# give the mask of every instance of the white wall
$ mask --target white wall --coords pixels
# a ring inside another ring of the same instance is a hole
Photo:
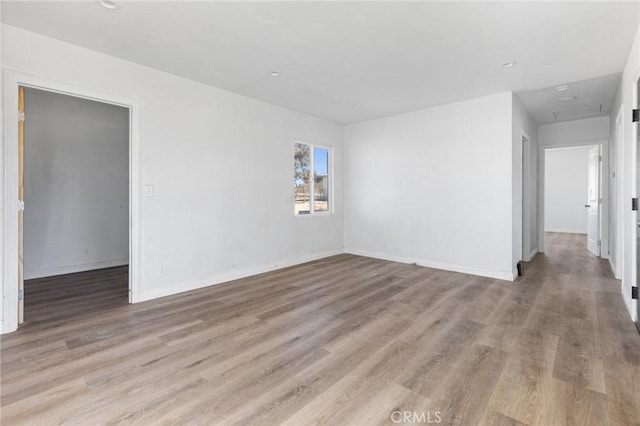
[[[3,25],[3,65],[7,68],[55,80],[138,99],[142,105],[142,184],[154,186],[154,197],[142,199],[141,286],[143,300],[179,292],[340,252],[343,246],[342,181],[342,150],[343,126],[275,106],[19,29]],[[334,146],[334,196],[335,214],[322,217],[296,218],[293,213],[293,144],[295,139]],[[166,276],[160,276],[161,267],[166,267]]]
[[[512,96],[510,92],[345,126],[345,247],[348,252],[507,279],[513,279],[514,266],[512,256],[512,148],[511,120]]]
[[[621,280],[622,276],[622,243],[623,239],[622,232],[622,218],[623,210],[621,194],[622,194],[622,186],[621,173],[622,159],[619,154],[622,145],[621,141],[624,136],[624,130],[623,126],[624,118],[624,112],[621,108],[621,92],[618,90],[611,109],[609,146],[610,186],[609,184],[610,196],[609,215],[610,231],[609,242],[610,262],[616,278]]]
[[[27,88],[25,92],[25,136],[25,198],[24,229],[24,270],[26,279],[127,264],[129,252],[129,109],[118,106]]]
[[[538,141],[539,145],[552,146],[558,146],[573,142],[596,141],[609,139],[609,117],[604,117],[600,117],[548,124],[538,126]]]
[[[639,25],[623,72],[619,95],[612,111],[612,117],[617,117],[619,111],[622,110],[623,126],[623,143],[617,151],[621,186],[621,192],[618,203],[618,211],[622,213],[617,218],[623,222],[619,226],[622,239],[622,292],[625,303],[632,319],[637,320],[637,301],[631,299],[631,287],[636,285],[636,241],[638,216],[630,208],[630,199],[636,196],[638,190],[636,181],[637,177],[636,161],[638,133],[638,124],[631,123],[631,110],[638,107],[637,82],[640,77],[640,25]]]
[[[4,214],[5,196],[5,181],[4,177],[5,173],[0,173],[0,235],[4,236],[3,232],[5,220]],[[1,24],[2,14],[2,6],[0,3],[0,71],[4,70],[3,63],[3,47],[4,41],[2,36],[3,30],[3,24]],[[4,98],[4,85],[2,81],[0,81],[0,116],[4,121],[4,110],[3,112],[4,104],[3,100]],[[4,319],[5,315],[4,310],[4,303],[0,303],[0,333],[5,329],[4,324]],[[0,245],[0,264],[5,257],[4,252],[4,241]],[[4,158],[4,150],[0,150],[0,164],[3,164]],[[0,140],[4,139],[3,131],[0,131]],[[4,299],[4,290],[2,293]],[[1,145],[4,146],[4,141]],[[4,282],[3,284],[3,291],[4,289]]]
[[[512,254],[514,263],[523,260],[527,261],[531,260],[538,250],[537,227],[537,158],[538,154],[537,125],[517,97],[513,95],[512,102],[512,136],[513,186],[512,190],[514,195],[513,204],[513,239]],[[522,141],[523,133],[529,140],[525,145]]]
[[[557,232],[587,234],[587,211],[585,207],[588,196],[588,166],[589,152],[592,147],[582,147],[551,149],[545,151],[545,232]]]

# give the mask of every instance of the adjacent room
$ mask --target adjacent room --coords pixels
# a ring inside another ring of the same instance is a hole
[[[631,425],[640,423],[640,324],[638,299],[640,160],[638,121],[640,90],[640,4],[636,2],[477,1],[356,2],[142,1],[116,0],[58,1],[0,0],[1,195],[0,420],[6,425],[87,424],[299,425],[444,424],[469,425]]]
[[[129,109],[48,91],[26,88],[24,92],[24,111],[29,120],[24,122],[24,198],[25,206],[23,224],[24,258],[25,324],[97,312],[115,306],[128,303],[129,208],[128,156],[129,148]]]
[[[599,238],[599,196],[600,192],[599,183],[600,178],[598,165],[601,147],[597,145],[588,145],[565,148],[555,148],[545,150],[545,220],[545,248],[549,243],[549,239],[553,240],[559,237],[569,237],[597,257],[601,256],[601,242]],[[565,236],[559,236],[554,234],[573,234]]]

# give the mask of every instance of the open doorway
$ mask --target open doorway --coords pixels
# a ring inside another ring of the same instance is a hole
[[[129,202],[128,223],[129,235],[128,302],[135,303],[144,300],[141,285],[141,231],[140,227],[141,217],[141,103],[139,99],[108,92],[95,88],[79,86],[11,70],[4,70],[4,132],[2,142],[3,148],[4,192],[2,200],[2,220],[5,226],[0,229],[3,237],[2,264],[1,272],[3,284],[1,333],[8,333],[17,330],[20,317],[20,306],[24,304],[22,286],[23,282],[20,267],[20,231],[20,203],[24,195],[20,193],[21,183],[20,159],[24,157],[20,151],[20,136],[24,126],[20,111],[21,95],[27,87],[123,107],[129,110]]]
[[[23,142],[22,172],[24,201],[22,250],[24,289],[24,321],[29,323],[74,317],[119,305],[128,303],[129,227],[129,108],[34,88],[26,87],[20,89],[25,116]]]
[[[558,148],[548,148],[544,150],[544,246],[552,245],[559,241],[567,241],[567,238],[556,238],[571,236],[571,240],[581,245],[593,255],[597,257],[601,257],[601,236],[600,217],[602,206],[602,200],[600,188],[601,166],[601,145],[586,145]]]

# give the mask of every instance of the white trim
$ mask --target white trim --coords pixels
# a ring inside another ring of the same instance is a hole
[[[402,263],[411,264],[443,270],[480,276],[509,281],[514,281],[517,277],[517,271],[495,271],[464,265],[422,259],[391,255],[387,254],[370,252],[356,249],[345,249],[344,253],[373,258]]]
[[[604,144],[608,146],[608,139],[585,139],[587,140],[568,141],[564,141],[560,143],[554,143],[554,142],[543,144],[539,144],[538,149],[548,150],[565,149],[576,147],[582,147],[598,145]]]
[[[525,260],[525,261],[529,262],[530,261],[538,254],[538,250],[534,248]]]
[[[18,148],[18,109],[18,86],[29,87],[126,107],[130,109],[130,150],[129,161],[130,207],[129,230],[129,302],[134,303],[141,301],[140,250],[141,232],[140,228],[141,206],[141,104],[140,100],[111,93],[96,89],[84,87],[12,70],[4,70],[4,136],[2,144],[3,186],[1,229],[3,249],[3,325],[2,333],[16,331],[18,324],[18,302],[17,263],[18,228],[17,203],[18,173],[17,168]]]
[[[624,268],[624,199],[623,177],[624,161],[623,155],[624,149],[624,105],[621,104],[616,120],[616,158],[613,160],[617,163],[616,178],[616,197],[617,205],[613,206],[616,218],[616,255],[614,273],[615,278],[622,280]],[[620,125],[618,128],[618,121]]]
[[[638,313],[638,307],[640,302],[631,298],[630,289],[638,284],[638,272],[637,263],[638,255],[637,251],[638,231],[638,212],[631,214],[631,233],[630,237],[632,241],[630,248],[631,248],[630,259],[631,259],[630,266],[631,274],[629,286],[627,291],[623,291],[623,298],[628,309],[631,317],[634,322],[639,322]],[[638,197],[638,188],[637,184],[638,174],[638,141],[640,138],[640,123],[635,123],[631,122],[631,157],[633,166],[630,171],[632,176],[631,183],[631,191],[632,197]],[[636,69],[635,74],[632,78],[632,105],[630,109],[640,108],[639,87],[638,82],[640,82],[640,69]]]
[[[531,249],[530,236],[530,220],[530,185],[531,149],[531,139],[527,133],[521,129],[521,142],[522,146],[521,150],[522,154],[522,167],[521,194],[522,198],[521,202],[522,214],[521,212],[522,220],[521,229],[522,233],[521,246],[521,254],[522,260],[526,260],[524,258],[526,251]]]
[[[116,259],[112,260],[100,261],[82,264],[70,265],[60,267],[24,272],[24,280],[55,276],[100,269],[109,268],[119,266],[123,266],[128,264],[128,259]]]
[[[249,268],[245,269],[217,275],[206,279],[194,281],[185,282],[169,287],[142,293],[140,302],[181,293],[228,282],[235,280],[273,271],[333,256],[339,255],[345,252],[341,249],[308,256],[302,257],[295,260]]]

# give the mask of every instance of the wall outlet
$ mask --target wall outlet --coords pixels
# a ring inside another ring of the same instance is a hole
[[[165,266],[161,266],[159,272],[160,276],[166,276],[167,274],[166,268]]]

